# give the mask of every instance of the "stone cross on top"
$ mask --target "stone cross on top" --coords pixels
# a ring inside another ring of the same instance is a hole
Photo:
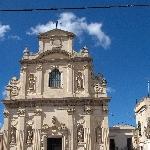
[[[56,22],[56,30],[58,26],[58,19]]]

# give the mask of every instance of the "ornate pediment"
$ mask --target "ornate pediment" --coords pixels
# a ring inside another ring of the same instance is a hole
[[[40,33],[39,35],[39,39],[46,38],[50,38],[55,36],[62,37],[66,36],[69,37],[73,37],[76,35],[71,32],[66,31],[59,29],[54,29],[49,31],[48,31],[44,33]]]

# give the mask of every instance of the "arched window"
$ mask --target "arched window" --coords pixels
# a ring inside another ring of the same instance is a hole
[[[54,69],[49,75],[49,87],[59,88],[61,85],[61,74],[58,69]]]

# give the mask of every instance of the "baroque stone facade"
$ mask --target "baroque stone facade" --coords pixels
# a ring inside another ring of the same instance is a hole
[[[108,133],[109,135],[108,118],[108,106],[109,98],[106,92],[106,81],[103,75],[94,75],[92,68],[92,59],[89,55],[88,48],[84,47],[78,52],[73,50],[72,43],[75,36],[73,33],[57,29],[55,29],[39,35],[39,51],[35,54],[30,53],[29,48],[25,48],[21,62],[20,78],[13,77],[6,87],[7,95],[3,102],[5,106],[4,115],[3,136],[3,150],[47,150],[51,147],[52,150],[56,146],[61,150],[108,150],[109,146]]]

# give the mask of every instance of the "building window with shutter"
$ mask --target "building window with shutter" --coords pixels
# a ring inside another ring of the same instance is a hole
[[[49,87],[56,88],[60,88],[61,86],[61,74],[58,69],[54,69],[50,74],[49,72]]]

